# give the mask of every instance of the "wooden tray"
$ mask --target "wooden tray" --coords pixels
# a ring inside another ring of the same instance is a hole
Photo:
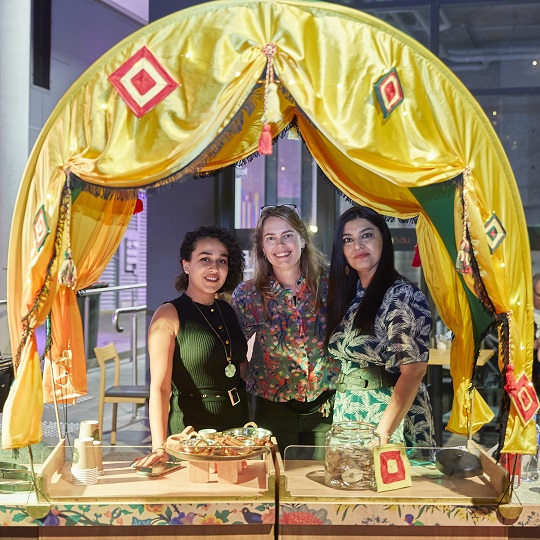
[[[177,458],[188,461],[204,462],[208,463],[226,461],[240,461],[257,457],[268,451],[267,447],[253,447],[253,449],[246,453],[233,456],[211,455],[206,455],[180,452],[171,450],[167,447],[165,449],[167,453]]]
[[[510,498],[508,473],[490,457],[485,452],[482,448],[471,441],[468,445],[470,451],[474,452],[480,458],[483,468],[483,474],[473,478],[461,479],[445,476],[433,466],[427,471],[422,471],[422,466],[411,467],[412,485],[413,486],[379,493],[368,489],[358,490],[347,490],[328,487],[324,482],[324,462],[318,461],[287,460],[284,465],[278,457],[278,466],[281,471],[280,499],[299,502],[303,500],[320,501],[338,501],[412,503],[426,503],[497,504],[507,502]]]

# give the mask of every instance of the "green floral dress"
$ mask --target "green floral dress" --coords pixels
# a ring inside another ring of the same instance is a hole
[[[429,355],[429,340],[432,321],[428,303],[424,294],[416,287],[405,279],[398,278],[386,293],[375,320],[374,335],[364,335],[352,329],[353,321],[365,291],[359,282],[356,296],[350,305],[343,319],[332,335],[329,344],[329,353],[331,357],[341,362],[341,377],[346,381],[349,374],[359,368],[378,366],[393,374],[399,374],[400,366],[417,362],[427,362]],[[368,422],[377,425],[391,398],[393,387],[369,390],[348,390],[340,391],[338,384],[334,408],[333,422],[354,421]],[[426,386],[422,382],[410,410],[392,437],[392,442],[405,442],[408,447],[434,447],[434,430],[431,406]]]

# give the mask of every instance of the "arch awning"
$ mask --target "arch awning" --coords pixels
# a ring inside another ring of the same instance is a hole
[[[10,333],[17,376],[4,409],[2,439],[3,448],[19,448],[40,441],[43,399],[69,402],[86,393],[86,372],[81,321],[74,292],[94,283],[112,257],[130,221],[139,190],[147,190],[194,175],[208,174],[257,153],[264,115],[273,137],[293,125],[328,178],[348,197],[392,217],[417,218],[417,236],[426,282],[443,320],[455,335],[451,349],[451,372],[455,394],[448,430],[463,434],[477,430],[494,416],[471,383],[480,341],[492,322],[498,326],[500,342],[499,366],[504,373],[510,362],[516,374],[531,374],[533,321],[530,254],[525,219],[515,179],[501,144],[482,109],[452,72],[423,46],[387,24],[360,11],[324,2],[284,0],[215,1],[178,12],[135,32],[105,54],[80,77],[58,103],[37,140],[24,173],[14,213],[8,260],[8,305]],[[502,452],[534,453],[535,428],[506,400],[508,415]],[[50,320],[51,347],[42,376],[34,329]],[[273,73],[278,92],[268,86]]]

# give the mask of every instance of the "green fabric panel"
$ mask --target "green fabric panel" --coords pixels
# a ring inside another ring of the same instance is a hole
[[[454,203],[456,184],[454,179],[446,182],[410,189],[411,193],[416,197],[441,237],[452,261],[457,260],[457,250],[454,235]],[[469,303],[472,318],[475,349],[475,355],[478,352],[482,338],[494,319],[480,301],[470,290],[466,285],[462,275],[458,274]]]

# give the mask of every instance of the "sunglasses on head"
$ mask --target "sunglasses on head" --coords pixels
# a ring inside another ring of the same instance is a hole
[[[260,210],[260,216],[261,216],[265,213],[266,213],[282,208],[286,208],[297,213],[298,217],[300,217],[300,216],[297,205],[293,204],[284,204],[280,205],[266,205],[261,207]]]

